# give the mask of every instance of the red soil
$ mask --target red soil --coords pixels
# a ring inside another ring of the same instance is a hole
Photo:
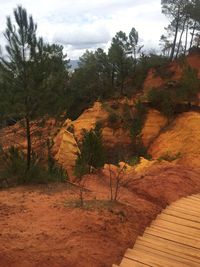
[[[107,200],[109,196],[108,178],[99,173],[99,174],[86,177],[86,187],[90,190],[84,194],[84,200],[91,200],[87,204],[87,208],[76,208],[69,204],[68,200],[77,200],[79,189],[67,186],[66,184],[31,187],[18,187],[0,191],[0,266],[25,267],[34,266],[41,267],[45,266],[58,267],[110,267],[114,263],[119,263],[125,251],[128,247],[132,247],[137,236],[142,233],[145,228],[167,204],[183,196],[195,193],[200,192],[200,183],[199,174],[192,170],[166,163],[152,167],[143,177],[136,180],[131,177],[125,181],[125,186],[121,187],[119,203],[115,205],[111,205],[108,203],[95,201],[95,198],[99,200]]]

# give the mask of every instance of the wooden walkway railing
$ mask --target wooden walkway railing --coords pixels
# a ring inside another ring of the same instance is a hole
[[[151,226],[147,227],[142,237],[138,237],[136,241],[133,249],[128,249],[125,254],[120,266],[113,265],[113,267],[166,267],[200,267],[200,194],[197,195],[193,195],[179,200],[167,207],[161,214],[157,216],[156,220],[152,222]]]

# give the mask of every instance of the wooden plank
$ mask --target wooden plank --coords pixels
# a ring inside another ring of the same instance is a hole
[[[200,199],[197,199],[190,197],[187,198],[183,200],[180,200],[181,202],[186,203],[190,203],[198,206],[200,203]]]
[[[189,233],[191,235],[195,237],[200,237],[200,231],[199,229],[195,229],[187,226],[179,225],[173,222],[169,222],[161,220],[157,220],[155,221],[150,225],[155,225],[165,227],[166,229],[170,229],[178,231],[185,233]]]
[[[193,197],[200,198],[200,194],[193,194],[195,195],[190,195],[190,197]]]
[[[196,236],[193,235],[192,237],[189,233],[186,233],[172,229],[168,229],[164,227],[157,225],[159,226],[152,225],[151,228],[152,229],[158,230],[159,231],[168,233],[173,234],[177,236],[183,237],[188,239],[190,240],[194,240],[200,244],[200,238]]]
[[[161,239],[159,240],[158,238],[156,239],[151,236],[149,237],[143,236],[142,238],[138,238],[134,247],[139,244],[159,250],[160,250],[167,253],[171,255],[175,255],[183,258],[187,260],[193,261],[199,264],[200,267],[200,257],[199,250],[195,250],[186,246],[179,244],[169,241]]]
[[[171,215],[165,214],[161,214],[157,216],[157,219],[170,222],[173,222],[179,225],[187,226],[195,229],[199,229],[200,231],[200,224],[195,222],[190,221],[186,219],[179,218]]]
[[[181,201],[178,203],[173,203],[172,206],[180,206],[180,207],[182,206],[184,208],[189,207],[193,210],[199,212],[200,210],[200,202],[195,202],[192,200],[187,199],[189,200],[185,201]]]
[[[197,201],[200,201],[200,197],[198,197],[194,195],[193,195],[187,198]]]
[[[176,261],[161,255],[150,252],[137,250],[138,249],[134,249],[132,250],[127,250],[125,257],[131,259],[136,259],[136,256],[138,259],[142,259],[143,262],[154,266],[175,267],[173,266],[182,267],[187,267],[189,266],[181,262]]]
[[[198,211],[196,211],[189,209],[186,210],[185,208],[180,206],[181,207],[177,206],[172,206],[174,205],[170,206],[170,210],[175,210],[180,212],[186,214],[196,217],[199,217],[200,219],[200,210]]]
[[[146,233],[144,233],[144,235],[140,238],[146,242],[152,243],[157,245],[162,246],[162,245],[168,248],[169,250],[170,248],[174,251],[180,252],[193,257],[196,259],[200,259],[200,256],[199,249],[191,247],[188,247],[188,246],[181,243],[177,243],[176,241],[168,240],[169,239],[164,239],[160,237]]]
[[[177,205],[184,204],[189,206],[198,207],[199,207],[199,205],[200,199],[196,200],[198,199],[194,200],[196,199],[186,198],[188,199],[181,199],[175,202],[171,203],[172,204]]]
[[[186,219],[190,221],[200,223],[200,218],[184,213],[176,210],[170,209],[166,209],[161,213],[163,214],[174,215],[172,216],[178,217],[184,219]]]
[[[173,203],[164,210],[152,223],[150,227],[147,227],[142,237],[138,237],[136,241],[133,249],[128,249],[120,265],[113,265],[113,267],[186,267],[200,267],[200,194],[192,195],[181,199]]]
[[[184,209],[185,211],[189,210],[187,211],[193,211],[199,214],[200,212],[200,208],[199,206],[200,204],[196,205],[191,205],[187,203],[173,203],[175,204],[171,204],[168,208],[175,207]]]
[[[193,236],[195,238],[200,239],[200,231],[199,229],[195,229],[187,226],[183,226],[175,223],[173,222],[167,222],[160,219],[158,219],[151,224],[152,225],[162,227],[163,227],[170,230],[170,229],[178,232],[188,234],[186,235]]]
[[[192,239],[188,239],[187,237],[176,235],[174,233],[170,233],[163,231],[155,230],[157,229],[148,228],[145,232],[162,238],[173,241],[175,242],[184,244],[190,247],[194,247],[195,248],[200,249],[200,243],[197,241]]]
[[[200,194],[197,194],[189,196],[191,198],[200,199]]]
[[[141,259],[133,259],[123,258],[122,263],[121,261],[120,267],[155,267],[155,264],[154,266],[152,265],[146,264],[142,262],[141,263]]]
[[[174,204],[180,204],[181,202],[181,204],[196,205],[198,206],[200,201],[200,199],[187,198],[183,199],[180,199],[179,201],[171,203]]]
[[[173,262],[183,263],[184,264],[188,266],[193,267],[199,266],[199,263],[197,262],[195,262],[191,259],[187,260],[189,259],[184,258],[181,254],[177,255],[178,254],[172,254],[171,252],[157,248],[143,244],[136,243],[134,247],[134,251],[137,250],[146,251],[148,253],[152,253],[157,255],[158,256],[164,257],[169,260],[169,259],[174,261]]]

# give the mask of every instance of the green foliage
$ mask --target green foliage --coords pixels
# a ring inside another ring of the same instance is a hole
[[[119,87],[120,89],[120,93],[123,94],[124,92],[124,84],[125,80],[130,72],[132,68],[132,61],[128,54],[130,50],[129,49],[129,45],[128,38],[124,32],[120,31],[116,33],[115,37],[113,37],[112,41],[111,46],[108,52],[108,57],[110,62],[112,66],[112,87]]]
[[[129,161],[130,162],[128,162],[130,166],[134,166],[138,164],[139,164],[140,160],[140,157],[137,156],[133,156]]]
[[[170,81],[166,84],[165,88],[154,88],[148,92],[148,100],[154,108],[157,108],[162,114],[166,116],[169,120],[174,116],[177,104],[181,101],[186,101],[190,104],[197,99],[197,95],[200,90],[200,81],[198,78],[198,71],[186,65],[182,74],[182,79],[178,82]]]
[[[145,121],[146,115],[146,108],[142,102],[140,101],[139,101],[135,104],[135,108],[136,110],[135,115],[133,121],[131,122],[130,129],[130,133],[133,140],[134,140],[138,137],[139,137],[143,127]]]
[[[200,20],[200,4],[199,0],[161,0],[162,11],[170,20],[170,24],[165,28],[168,36],[162,35],[161,40],[163,48],[162,50],[164,54],[168,56],[171,60],[178,57],[179,55],[183,54],[185,55],[188,48],[190,48],[194,45],[199,46],[199,42]],[[190,37],[190,42],[188,41]],[[196,40],[196,36],[197,38],[197,43]]]
[[[74,173],[75,172],[76,177],[80,178],[85,174],[92,172],[92,168],[99,168],[103,166],[105,162],[105,153],[102,142],[102,137],[101,130],[100,128],[96,126],[97,127],[93,130],[87,131],[85,130],[83,134],[83,138],[81,147],[80,151],[81,151],[76,161]]]
[[[191,66],[186,66],[184,69],[180,83],[180,86],[177,91],[177,95],[180,100],[189,102],[190,103],[196,100],[198,92],[200,92],[200,81],[198,78],[198,72],[197,70],[190,67]]]
[[[133,147],[134,155],[138,157],[143,157],[150,160],[151,159],[151,155],[148,154],[148,150],[147,147],[145,147],[142,141],[141,135],[139,135],[133,140],[132,144],[133,142]]]
[[[116,123],[119,122],[120,118],[120,114],[118,110],[119,108],[119,104],[117,103],[112,104],[111,106],[108,104],[104,102],[102,105],[102,108],[107,111],[109,115],[108,117],[108,121],[111,127],[113,128]]]
[[[158,109],[162,114],[168,118],[168,120],[172,118],[173,117],[175,112],[176,102],[177,96],[176,98],[176,93],[174,90],[160,89],[153,88],[148,94],[148,101],[151,102],[151,103],[153,107]]]
[[[31,167],[27,171],[26,164],[26,156],[23,152],[18,149],[14,147],[10,147],[8,151],[1,151],[1,154],[4,161],[1,167],[2,171],[1,172],[1,176],[5,178],[11,184],[37,183],[60,182],[66,181],[68,177],[67,176],[62,168],[56,165],[52,165],[51,169],[44,167],[37,155],[32,155]]]
[[[152,53],[148,54],[141,53],[140,57],[137,59],[137,63],[134,74],[133,75],[133,82],[132,87],[133,87],[135,91],[142,89],[144,81],[146,77],[149,70],[149,69],[153,68],[159,71],[160,68],[164,68],[161,66],[165,66],[168,62],[168,60],[166,57]]]
[[[132,148],[134,153],[134,157],[138,158],[142,156],[143,157],[148,157],[147,148],[143,145],[141,133],[143,128],[146,117],[146,114],[147,110],[143,103],[139,100],[135,105],[135,110],[134,117],[132,120],[131,116],[127,117],[128,119],[126,122],[129,128],[131,137],[132,139]]]
[[[6,49],[6,56],[0,56],[0,65],[2,76],[2,80],[0,83],[0,96],[3,101],[0,108],[5,118],[16,118],[24,119],[25,123],[27,144],[27,169],[29,169],[31,164],[32,146],[32,139],[30,125],[31,121],[48,115],[52,116],[62,112],[66,103],[66,87],[68,75],[66,70],[68,62],[66,59],[66,55],[63,54],[63,47],[55,44],[50,45],[44,43],[43,39],[36,36],[37,27],[33,20],[32,16],[28,16],[26,10],[19,5],[14,11],[15,24],[13,23],[10,17],[7,17],[7,25],[5,33],[5,37],[7,42]]]
[[[110,65],[107,54],[103,50],[99,48],[95,52],[91,52],[87,51],[80,58],[79,67],[72,75],[70,83],[70,88],[68,97],[72,100],[68,111],[70,118],[74,119],[78,117],[84,109],[88,108],[95,101],[99,99],[104,99],[110,96],[112,92],[111,77],[111,70]]]
[[[54,144],[53,140],[49,139],[47,141],[47,149],[48,153],[47,168],[48,175],[50,179],[50,180],[55,181],[63,182],[69,179],[67,172],[63,169],[61,165],[58,164],[55,160],[52,155],[52,151],[51,151]]]

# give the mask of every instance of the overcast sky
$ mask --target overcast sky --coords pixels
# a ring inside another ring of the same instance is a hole
[[[32,14],[34,20],[38,25],[38,34],[48,41],[58,43],[64,46],[69,58],[76,59],[83,54],[86,49],[94,49],[101,47],[106,49],[110,45],[110,41],[117,31],[122,30],[128,34],[133,26],[139,33],[141,44],[144,44],[146,49],[154,48],[158,48],[159,39],[164,30],[164,27],[168,24],[167,20],[161,12],[160,0],[19,0],[0,0],[0,44],[4,45],[3,33],[6,25],[6,15],[12,15],[14,9],[17,5],[21,5],[27,9],[28,14]]]

